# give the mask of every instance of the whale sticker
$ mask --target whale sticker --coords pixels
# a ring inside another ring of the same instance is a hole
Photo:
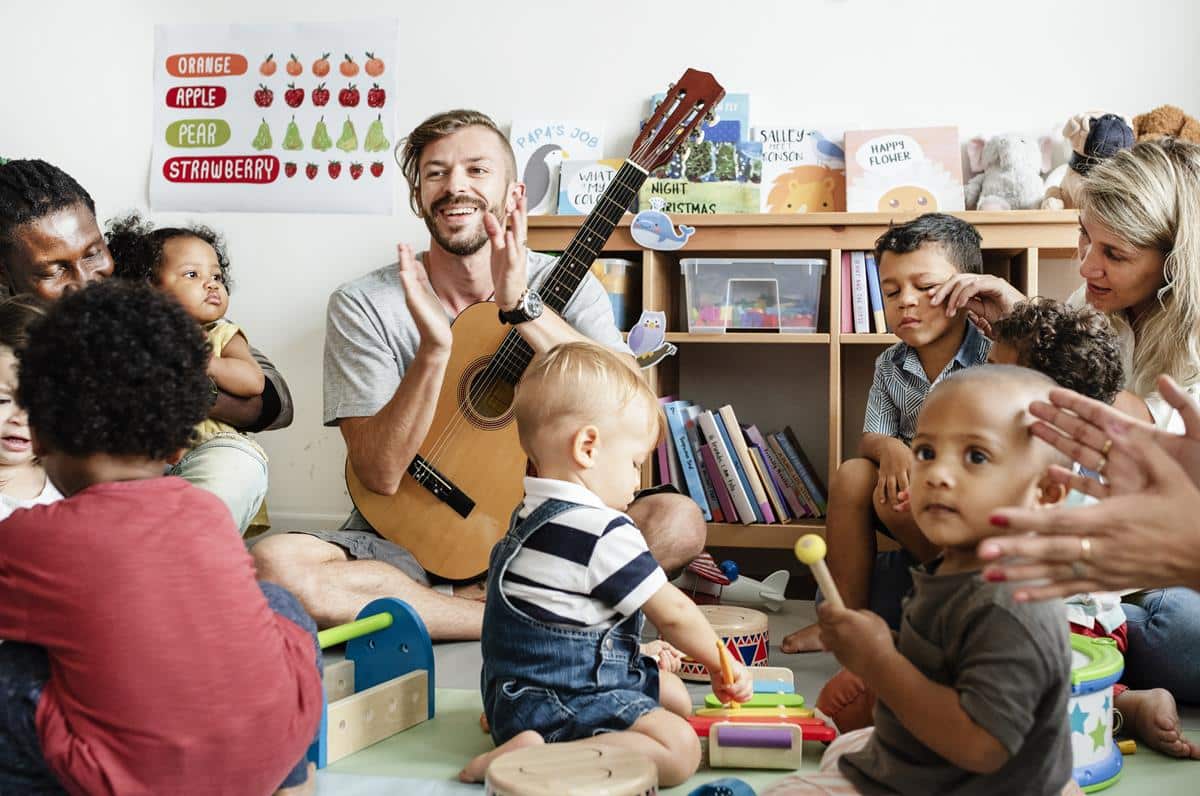
[[[661,210],[665,203],[659,196],[651,199],[651,208],[638,213],[631,222],[631,236],[636,243],[644,248],[662,251],[675,251],[681,249],[695,232],[695,228],[685,225],[676,226],[667,214]]]

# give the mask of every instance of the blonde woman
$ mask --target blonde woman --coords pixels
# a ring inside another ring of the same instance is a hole
[[[1067,300],[1075,306],[1086,302],[1107,315],[1118,333],[1128,389],[1144,400],[1158,429],[1178,433],[1185,431],[1179,411],[1163,399],[1155,383],[1161,374],[1171,376],[1185,395],[1200,397],[1200,146],[1167,139],[1140,143],[1095,166],[1084,180],[1080,205],[1079,271],[1086,283]],[[1173,699],[1200,704],[1200,594],[1188,588],[1146,590],[1129,596],[1123,606],[1128,623],[1125,681],[1147,700],[1127,716],[1150,744],[1177,756],[1200,757],[1200,746],[1182,741]],[[988,322],[1006,314],[1024,297],[1009,284],[992,276],[960,275],[935,290],[931,303],[944,302],[949,315],[965,310]],[[1098,467],[1102,472],[1108,460],[1100,458]]]

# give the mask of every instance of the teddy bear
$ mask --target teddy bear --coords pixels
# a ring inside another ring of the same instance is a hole
[[[1044,196],[1044,183],[1040,174],[1049,170],[1053,143],[1048,137],[1040,139],[1019,133],[1008,133],[992,137],[986,142],[981,138],[975,138],[967,143],[967,153],[971,171],[978,172],[964,187],[967,208],[984,211],[1030,209],[1037,208]]]
[[[1083,178],[1093,165],[1123,149],[1131,147],[1134,142],[1133,130],[1129,120],[1119,115],[1097,111],[1090,111],[1071,117],[1064,126],[1062,133],[1071,146],[1072,152],[1070,163],[1053,172],[1047,179],[1048,186],[1041,204],[1042,209],[1069,209],[1078,207],[1078,197]]]
[[[1200,122],[1184,113],[1180,108],[1170,105],[1164,105],[1134,118],[1132,127],[1137,141],[1150,140],[1167,136],[1195,143],[1200,143]]]

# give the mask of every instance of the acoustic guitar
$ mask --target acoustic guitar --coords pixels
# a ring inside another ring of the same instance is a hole
[[[488,301],[466,307],[452,323],[452,350],[431,427],[394,495],[377,494],[363,486],[348,459],[345,466],[348,489],[357,509],[381,535],[409,549],[427,571],[451,580],[475,578],[486,570],[491,547],[506,533],[512,511],[521,502],[527,461],[519,443],[511,406],[515,388],[534,353],[516,330],[498,320],[495,303]],[[639,134],[625,162],[538,288],[546,307],[561,314],[589,272],[592,263],[636,197],[649,172],[667,163],[684,140],[698,140],[700,125],[725,94],[711,74],[689,69],[667,94]]]

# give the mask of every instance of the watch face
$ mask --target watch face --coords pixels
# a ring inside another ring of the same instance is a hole
[[[530,291],[526,294],[525,307],[526,313],[533,317],[539,316],[543,310],[543,302],[539,294],[535,291]]]

